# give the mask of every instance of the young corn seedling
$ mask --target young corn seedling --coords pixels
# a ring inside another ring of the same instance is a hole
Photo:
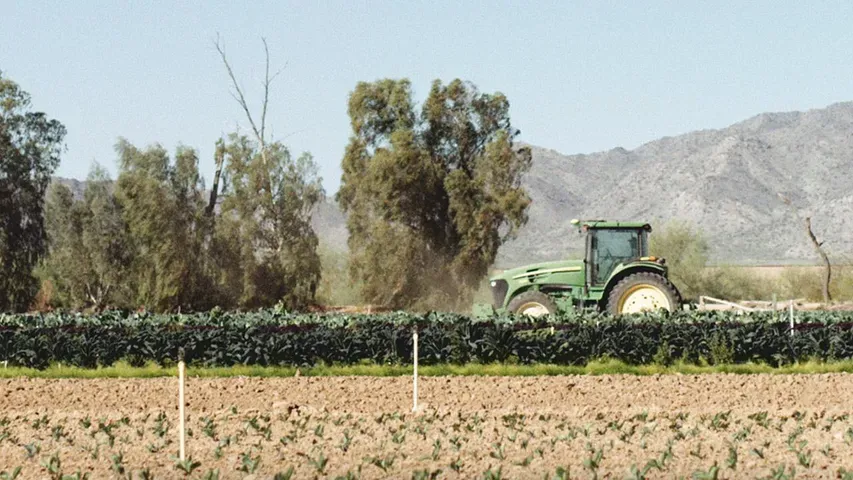
[[[442,469],[433,470],[425,469],[423,470],[417,470],[413,472],[412,476],[412,480],[433,480],[437,479],[440,474],[442,473]]]
[[[125,468],[123,464],[123,455],[120,451],[119,453],[111,455],[111,470],[119,475],[123,475],[125,472]]]
[[[0,474],[0,480],[16,480],[19,475],[21,474],[22,470],[22,466],[18,466],[10,471],[3,470]]]
[[[49,424],[49,420],[47,416],[48,415],[42,415],[44,416],[38,418],[34,421],[32,422],[31,427],[35,430],[37,430],[46,425]]]
[[[441,443],[439,439],[436,439],[433,444],[433,450],[430,457],[433,461],[437,461],[440,457],[441,449]]]
[[[494,470],[490,467],[484,472],[481,478],[484,480],[503,480],[504,478],[502,472],[502,466],[498,466],[497,470]]]
[[[34,457],[40,453],[41,447],[39,443],[35,442],[28,443],[23,446],[27,454],[27,458],[30,459]]]
[[[295,472],[295,470],[293,466],[289,466],[287,470],[280,472],[276,473],[273,478],[275,480],[291,480]]]
[[[551,480],[571,480],[571,468],[569,467],[558,466],[555,470],[555,473]],[[549,479],[546,474],[546,480]]]
[[[768,415],[767,411],[763,411],[753,414],[749,415],[747,418],[754,421],[758,425],[766,429],[770,427],[770,422],[768,419]]]
[[[670,459],[674,458],[674,455],[672,451],[672,447],[674,446],[674,442],[670,439],[667,443],[667,447],[661,454],[659,460],[660,464],[665,467],[667,463]]]
[[[734,442],[739,442],[747,439],[751,432],[751,426],[746,426],[737,432],[731,437]]]
[[[729,454],[726,458],[726,467],[732,470],[737,470],[737,446],[729,444]]]
[[[79,470],[73,474],[63,474],[60,476],[60,480],[90,480],[90,473],[81,473]]]
[[[280,443],[285,446],[294,443],[298,439],[299,435],[297,430],[291,430],[291,432],[284,436],[280,437]]]
[[[698,470],[691,475],[694,480],[717,480],[719,476],[719,468],[716,462],[706,471]]]
[[[729,425],[729,417],[731,410],[726,412],[720,412],[714,415],[709,425],[711,429],[716,431],[721,430],[726,430]]]
[[[244,452],[241,456],[241,465],[238,470],[249,474],[253,474],[257,469],[260,465],[261,459],[260,455],[253,457],[251,456],[250,452]]]
[[[61,462],[58,454],[55,453],[48,458],[42,461],[41,465],[50,473],[51,477],[55,479],[61,478]]]
[[[193,473],[197,468],[201,466],[201,462],[193,460],[193,459],[190,455],[183,461],[173,455],[172,457],[176,469],[183,472],[185,475],[189,475]]]
[[[695,449],[690,451],[689,454],[701,460],[706,458],[707,456],[706,454],[702,453],[702,442],[700,441]]]
[[[646,473],[645,469],[641,470],[634,464],[632,464],[629,469],[629,472],[624,479],[628,480],[646,480]]]
[[[89,454],[91,459],[94,460],[98,460],[99,458],[99,454],[100,444],[96,443],[96,444],[93,448],[91,447],[83,447],[84,451],[85,451]]]
[[[620,430],[619,436],[619,440],[625,443],[628,443],[630,439],[634,434],[637,428],[635,424],[631,424],[630,427],[623,431]]]
[[[768,477],[763,477],[769,480],[793,480],[795,477],[795,470],[793,466],[788,470],[785,465],[779,465],[777,468],[773,469]]]
[[[800,451],[796,451],[797,458],[800,465],[806,468],[811,468],[812,464],[813,464],[812,459],[812,455],[811,450],[806,451],[802,450],[798,450]]]
[[[203,434],[208,437],[215,440],[216,438],[216,427],[214,422],[211,418],[207,417],[202,417],[201,420],[203,424],[202,429]]]
[[[349,448],[352,443],[353,438],[350,434],[350,430],[346,429],[343,434],[343,438],[337,447],[343,452],[347,452]]]
[[[397,456],[392,454],[384,457],[372,457],[364,459],[369,463],[381,469],[383,473],[387,473],[389,469],[391,469]]]
[[[353,472],[349,470],[344,475],[336,476],[334,480],[361,480],[361,476],[360,472],[361,466],[359,466],[357,471]]]
[[[213,451],[213,455],[217,460],[222,457],[222,449],[231,445],[234,441],[230,434],[227,437],[219,439],[219,443]]]
[[[328,465],[328,459],[321,450],[316,457],[312,457],[302,454],[307,457],[308,462],[315,470],[318,474],[323,475],[325,474],[325,470]]]
[[[588,443],[587,445],[587,449],[591,454],[583,461],[584,467],[590,471],[594,480],[598,480],[598,470],[600,466],[600,463],[603,457],[603,449],[595,449],[592,445]]]
[[[160,412],[156,418],[155,417],[154,426],[152,430],[154,434],[161,438],[165,436],[168,431],[169,427],[168,421],[164,412]]]
[[[494,450],[488,455],[491,457],[502,461],[505,459],[504,446],[500,442],[492,444]]]
[[[644,475],[651,471],[652,469],[656,469],[662,472],[665,468],[658,459],[654,458],[648,461],[644,467],[642,471]]]
[[[146,467],[136,472],[138,480],[154,480],[154,476],[150,473],[150,469]]]
[[[840,467],[837,472],[837,473],[836,477],[842,480],[853,480],[853,470],[847,470],[843,467]]]
[[[204,475],[201,476],[202,480],[219,480],[220,478],[220,473],[218,469],[212,469],[207,471]]]

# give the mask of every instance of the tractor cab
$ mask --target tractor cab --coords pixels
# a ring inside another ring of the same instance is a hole
[[[668,281],[668,272],[664,259],[648,256],[651,227],[648,223],[632,222],[608,222],[600,220],[581,221],[571,220],[585,236],[585,251],[583,260],[567,260],[534,264],[508,270],[489,279],[494,300],[491,306],[477,306],[474,312],[481,315],[488,312],[522,314],[532,316],[551,314],[567,309],[593,307],[615,314],[621,314],[662,309],[672,311],[678,308],[681,301],[679,291]]]
[[[648,259],[648,238],[652,227],[648,224],[594,221],[596,222],[584,222],[580,230],[586,233],[585,261],[588,284],[592,287],[603,285],[609,278],[614,269],[619,265],[633,260]]]

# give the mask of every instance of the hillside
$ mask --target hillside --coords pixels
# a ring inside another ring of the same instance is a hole
[[[630,152],[620,148],[593,154],[568,156],[534,146],[534,164],[525,181],[533,199],[528,226],[502,252],[498,264],[512,264],[565,255],[574,248],[582,248],[569,221],[573,217],[624,220],[647,220],[658,226],[672,220],[688,220],[704,230],[712,243],[715,262],[755,263],[812,261],[814,256],[800,220],[796,220],[790,208],[780,201],[779,194],[789,197],[801,216],[810,215],[816,232],[833,254],[853,253],[853,180],[853,101],[806,112],[762,114],[723,129],[699,131],[652,141]]]
[[[712,244],[714,261],[722,263],[813,263],[816,258],[805,236],[801,221],[779,198],[779,193],[791,199],[800,216],[811,215],[816,233],[836,259],[853,251],[853,101],[804,112],[764,113],[723,129],[698,131],[652,141],[630,151],[620,148],[591,154],[567,155],[533,145],[533,165],[524,182],[533,200],[528,225],[500,251],[496,266],[501,268],[530,262],[576,255],[583,249],[578,233],[569,223],[572,218],[598,218],[612,220],[646,220],[659,227],[672,220],[686,220],[703,229]],[[331,199],[318,207],[313,223],[323,243],[334,249],[346,249],[346,230],[343,216]],[[80,193],[85,183],[61,179]]]

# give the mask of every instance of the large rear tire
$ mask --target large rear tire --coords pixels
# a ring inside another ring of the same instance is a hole
[[[619,281],[609,294],[607,302],[607,311],[614,315],[618,315],[660,310],[674,311],[680,308],[681,299],[677,290],[667,278],[659,274],[648,272],[641,272],[630,275]]]
[[[526,315],[532,317],[538,317],[557,313],[557,305],[548,295],[538,291],[528,291],[518,295],[511,300],[507,308],[509,312],[519,315]]]

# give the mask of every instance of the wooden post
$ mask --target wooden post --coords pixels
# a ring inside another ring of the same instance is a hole
[[[185,394],[184,390],[185,378],[185,371],[184,352],[182,347],[179,351],[178,373],[179,385],[179,457],[181,461],[185,461]]]
[[[413,407],[412,411],[416,413],[418,406],[418,331],[416,325],[413,331]]]

